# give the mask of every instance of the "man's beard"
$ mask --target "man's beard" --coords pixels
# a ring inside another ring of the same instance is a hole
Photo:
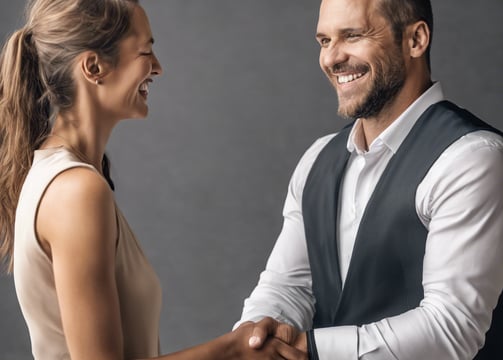
[[[405,76],[404,61],[400,54],[396,52],[384,62],[377,63],[378,67],[375,68],[375,77],[368,92],[361,102],[359,102],[356,106],[345,109],[339,105],[339,115],[348,118],[356,119],[357,118],[369,118],[377,116],[385,107],[393,101],[403,86],[405,81]]]

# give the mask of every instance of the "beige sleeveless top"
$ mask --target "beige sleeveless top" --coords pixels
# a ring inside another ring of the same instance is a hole
[[[14,280],[19,303],[28,327],[32,346],[32,352],[36,360],[70,359],[64,336],[54,280],[53,268],[50,260],[40,246],[35,235],[35,218],[39,203],[46,188],[57,175],[63,171],[75,167],[93,167],[80,161],[64,148],[43,149],[35,152],[33,164],[28,174],[22,189],[16,213],[14,251]],[[158,330],[161,305],[161,293],[159,281],[151,266],[144,255],[133,233],[124,217],[116,206],[119,235],[115,261],[117,288],[119,297],[124,343],[124,351],[126,359],[158,356],[159,351]]]

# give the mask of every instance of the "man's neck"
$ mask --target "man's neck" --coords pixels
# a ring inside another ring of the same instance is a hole
[[[428,78],[420,83],[406,83],[403,88],[393,101],[386,105],[376,116],[367,118],[362,118],[362,127],[366,145],[365,148],[367,150],[374,140],[400,116],[404,111],[428,89],[432,85],[432,81]]]

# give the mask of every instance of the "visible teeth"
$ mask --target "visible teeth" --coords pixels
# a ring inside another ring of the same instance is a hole
[[[358,74],[353,74],[347,75],[337,76],[338,83],[342,84],[351,82],[363,76],[365,74],[363,73],[356,73]]]
[[[143,92],[147,94],[149,93],[149,88],[148,81],[146,81],[142,83],[139,88],[140,91]]]

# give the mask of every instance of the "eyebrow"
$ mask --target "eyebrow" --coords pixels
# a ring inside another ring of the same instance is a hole
[[[340,33],[342,34],[355,33],[364,33],[365,31],[366,30],[362,27],[358,27],[360,28],[347,28],[341,29]]]

